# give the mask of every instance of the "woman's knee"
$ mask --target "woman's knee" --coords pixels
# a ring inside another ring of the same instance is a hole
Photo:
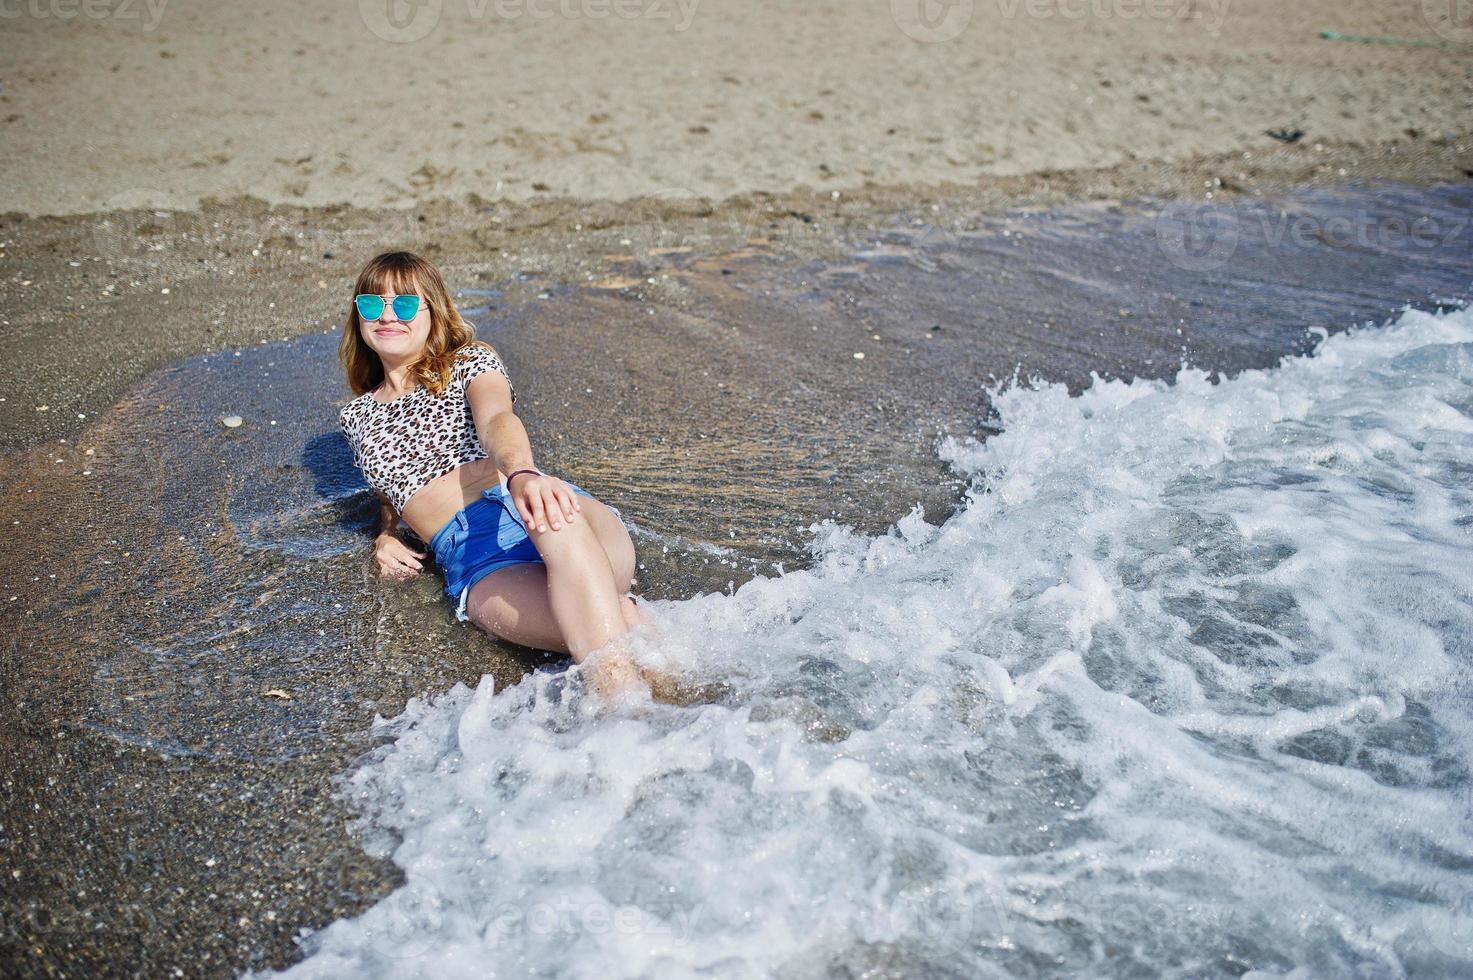
[[[562,557],[596,540],[614,574],[616,584],[622,592],[632,586],[635,566],[635,550],[627,530],[618,515],[596,498],[580,497],[583,507],[578,520],[559,529],[535,532],[534,541],[545,561],[555,562]],[[555,536],[569,531],[573,531],[560,540]]]
[[[529,526],[528,535],[544,561],[554,561],[565,556],[577,554],[581,551],[591,547],[599,541],[598,530],[594,522],[581,515],[577,520],[561,524],[557,529],[548,523],[544,531]]]

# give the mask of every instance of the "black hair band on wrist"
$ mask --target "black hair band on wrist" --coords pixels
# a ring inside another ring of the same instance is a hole
[[[512,479],[517,475],[524,473],[533,473],[539,475],[545,475],[540,470],[529,468],[519,469],[508,475],[505,482],[509,491]]]

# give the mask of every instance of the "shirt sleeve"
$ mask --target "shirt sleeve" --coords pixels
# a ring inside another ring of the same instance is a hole
[[[506,368],[499,358],[488,348],[475,344],[468,344],[460,350],[458,357],[460,368],[462,387],[466,386],[475,376],[488,370],[495,370],[505,377],[511,390],[513,405],[516,400],[516,392]]]
[[[345,438],[353,453],[353,464],[362,470],[362,460],[357,441],[352,428],[347,418],[347,412],[346,407],[339,415],[339,424]]]

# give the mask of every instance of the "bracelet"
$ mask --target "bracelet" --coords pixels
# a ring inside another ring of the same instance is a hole
[[[540,470],[529,468],[519,469],[508,475],[505,482],[509,491],[512,479],[517,475],[524,473],[534,473],[538,475],[545,475]]]

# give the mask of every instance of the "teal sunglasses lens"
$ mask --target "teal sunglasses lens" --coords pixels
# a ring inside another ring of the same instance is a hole
[[[407,321],[413,319],[420,307],[420,297],[415,294],[402,294],[395,297],[393,301],[393,310],[400,321]]]
[[[376,320],[380,318],[384,309],[384,302],[381,296],[370,294],[359,294],[355,299],[358,312],[361,318],[368,320]]]

